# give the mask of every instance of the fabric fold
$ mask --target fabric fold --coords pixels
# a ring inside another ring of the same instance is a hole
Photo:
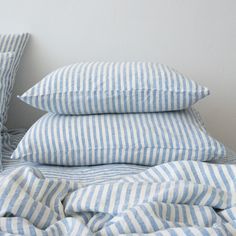
[[[230,165],[211,164],[192,161],[183,161],[163,164],[148,169],[136,175],[125,177],[119,181],[112,181],[108,183],[83,186],[79,182],[44,178],[40,171],[34,168],[19,168],[10,174],[0,178],[0,231],[8,234],[31,235],[118,235],[127,234],[136,235],[140,234],[157,235],[236,235],[236,187],[235,176],[231,174],[236,172],[236,166]]]

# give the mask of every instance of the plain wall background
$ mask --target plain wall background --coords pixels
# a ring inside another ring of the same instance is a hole
[[[142,61],[156,61],[170,65],[201,84],[210,88],[212,94],[197,105],[204,119],[206,126],[211,134],[232,148],[236,150],[236,22],[236,0],[230,0],[111,0],[13,0],[0,0],[0,33],[30,32],[32,37],[23,57],[17,77],[9,115],[8,127],[12,128],[19,127],[29,127],[42,113],[16,99],[16,94],[21,94],[48,73],[60,66],[77,62],[90,60],[121,61],[135,60]]]

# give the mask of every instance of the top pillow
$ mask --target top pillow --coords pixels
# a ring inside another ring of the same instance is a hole
[[[155,112],[179,110],[187,108],[209,94],[209,90],[193,81],[186,78],[186,77],[165,65],[148,62],[128,62],[126,63],[92,62],[71,65],[58,69],[48,75],[41,81],[18,98],[23,101],[37,108],[47,111],[59,114],[77,115],[82,114],[117,113],[124,113]]]

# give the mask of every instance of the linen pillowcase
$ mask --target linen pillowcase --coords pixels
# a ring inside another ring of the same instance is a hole
[[[168,111],[186,109],[209,94],[209,90],[193,81],[188,79],[179,73],[165,65],[147,62],[134,62],[120,63],[92,62],[90,63],[81,63],[64,67],[56,70],[45,77],[42,81],[38,83],[19,97],[21,100],[37,108],[58,114],[68,114],[72,115],[87,114],[114,113],[135,113]]]
[[[128,163],[152,166],[166,162],[182,160],[186,160],[207,161],[225,156],[225,147],[207,134],[204,128],[193,110],[183,110],[185,111],[156,113],[126,114],[116,114],[73,116],[66,116],[49,113],[40,118],[29,130],[23,138],[14,152],[11,158],[46,164],[72,166],[78,166],[117,163]]]
[[[0,132],[1,132],[3,125],[3,115],[6,108],[6,101],[7,87],[7,83],[9,80],[9,79],[13,65],[14,65],[15,54],[13,53],[0,53]],[[0,134],[0,170],[2,170],[2,137]]]
[[[29,38],[29,34],[28,33],[24,33],[22,34],[11,34],[1,35],[0,33],[0,53],[7,52],[13,52],[15,55],[13,66],[7,81],[6,82],[6,87],[5,108],[3,112],[3,114],[2,123],[5,124],[7,120],[7,113],[13,88],[16,73],[18,69],[20,60],[24,50]]]

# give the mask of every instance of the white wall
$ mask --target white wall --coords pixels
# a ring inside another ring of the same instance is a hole
[[[15,98],[15,94],[20,94],[37,82],[45,75],[57,67],[79,61],[94,60],[118,61],[137,60],[156,61],[168,64],[202,84],[209,87],[212,95],[198,105],[210,133],[236,150],[236,17],[236,0],[230,0],[116,0],[0,0],[0,32],[19,32],[28,31],[33,35],[23,58],[20,70],[18,74],[10,110],[8,127],[29,127],[42,113],[22,103]]]

